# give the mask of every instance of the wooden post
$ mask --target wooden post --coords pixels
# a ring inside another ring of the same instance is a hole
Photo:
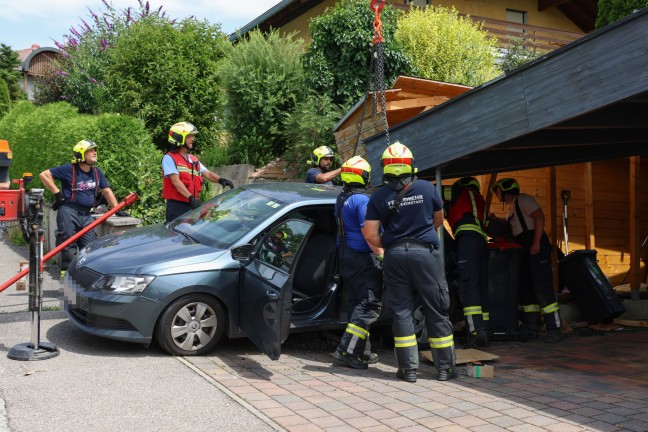
[[[552,259],[553,283],[554,291],[557,291],[559,286],[559,279],[557,259],[557,237],[556,220],[557,216],[556,201],[556,167],[549,167],[545,169],[546,179],[546,201],[545,205],[546,209],[545,218],[545,230],[549,237],[552,247]]]
[[[638,204],[640,197],[640,190],[641,178],[640,171],[641,159],[638,155],[630,158],[630,177],[629,181],[630,199],[630,266],[630,278],[631,300],[639,300],[640,276],[640,255],[641,241],[639,232],[641,227],[640,214],[640,210]]]
[[[485,198],[485,211],[488,215],[490,211],[490,207],[493,195],[491,188],[495,181],[497,177],[497,173],[493,173],[495,174],[490,174],[489,179],[487,184],[482,183],[482,189],[481,187],[482,194]]]
[[[584,208],[585,212],[585,248],[589,250],[595,249],[594,213],[593,185],[592,178],[592,163],[588,161],[585,165],[584,176],[585,198]]]

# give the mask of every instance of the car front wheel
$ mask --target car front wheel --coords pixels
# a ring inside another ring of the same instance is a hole
[[[171,303],[163,313],[159,321],[156,331],[156,338],[158,343],[164,350],[173,355],[186,356],[197,356],[202,355],[211,350],[218,342],[224,333],[225,327],[225,314],[219,300],[203,294],[191,294],[180,298]]]

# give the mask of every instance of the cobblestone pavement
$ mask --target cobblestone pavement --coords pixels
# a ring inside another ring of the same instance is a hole
[[[220,385],[289,431],[460,431],[483,432],[506,431],[526,432],[545,431],[567,432],[576,431],[648,431],[648,374],[646,366],[648,355],[648,329],[626,329],[609,333],[593,333],[589,336],[575,334],[558,344],[507,342],[495,342],[486,351],[501,357],[491,363],[495,368],[495,378],[468,378],[465,365],[460,368],[460,379],[447,382],[436,382],[434,366],[422,358],[417,382],[413,384],[397,379],[394,355],[390,349],[378,349],[379,362],[362,371],[332,365],[330,354],[331,347],[304,347],[303,338],[318,339],[318,335],[294,335],[289,338],[279,361],[272,361],[260,353],[246,340],[227,341],[209,356],[184,358]]]

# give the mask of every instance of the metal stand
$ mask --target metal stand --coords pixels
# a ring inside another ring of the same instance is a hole
[[[27,199],[25,205],[26,226],[29,238],[30,261],[29,266],[29,309],[32,313],[31,328],[31,341],[14,346],[7,355],[9,359],[26,361],[47,359],[59,355],[59,349],[54,345],[47,342],[40,342],[40,317],[42,305],[42,293],[43,270],[42,266],[43,250],[43,189],[32,189],[26,195]]]
[[[565,255],[569,254],[568,228],[568,201],[570,197],[570,190],[562,190],[561,195],[564,203],[563,224],[564,233],[565,249]]]

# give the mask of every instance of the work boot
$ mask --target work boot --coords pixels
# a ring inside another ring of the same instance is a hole
[[[374,353],[368,352],[370,353],[363,353],[363,354],[359,356],[361,360],[369,364],[374,364],[378,362],[378,355]]]
[[[417,379],[416,369],[401,369],[399,368],[396,373],[397,378],[401,379],[407,382],[416,383]]]
[[[437,380],[440,381],[447,381],[451,379],[455,379],[459,377],[458,368],[455,367],[451,368],[439,369],[437,375]]]
[[[559,342],[563,339],[561,331],[558,327],[557,329],[551,329],[547,331],[547,334],[543,341],[546,343],[554,343]]]
[[[335,360],[341,365],[347,366],[356,369],[368,369],[368,363],[362,360],[356,356],[350,355],[341,351],[338,348],[332,355]]]
[[[475,348],[475,346],[484,347],[490,347],[490,342],[488,336],[486,332],[478,331],[474,331],[476,332],[471,332],[468,336],[463,348],[468,349]]]
[[[535,339],[539,339],[539,334],[538,330],[530,328],[527,324],[522,324],[520,327],[520,332],[519,330],[518,339],[523,342],[524,342]]]

